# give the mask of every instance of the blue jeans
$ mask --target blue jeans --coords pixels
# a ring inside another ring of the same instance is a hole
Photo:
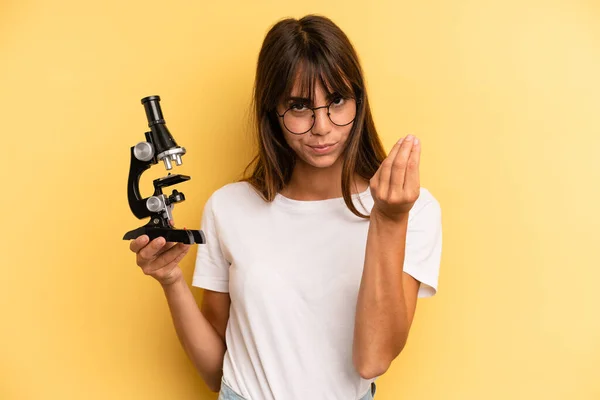
[[[248,400],[238,394],[230,387],[225,383],[223,379],[221,381],[221,388],[219,394],[218,400]],[[376,390],[376,383],[372,381],[371,388],[360,400],[373,400]]]

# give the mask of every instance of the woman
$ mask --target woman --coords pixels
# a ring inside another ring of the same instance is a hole
[[[410,135],[397,142],[387,156],[375,130],[359,60],[346,35],[328,18],[308,15],[300,20],[286,19],[275,24],[266,36],[258,60],[254,94],[258,149],[250,176],[216,190],[205,204],[201,225],[208,242],[199,246],[192,285],[206,289],[200,311],[178,265],[189,249],[190,245],[167,243],[160,237],[149,243],[145,235],[130,244],[144,273],[158,279],[164,290],[181,344],[207,384],[222,400],[373,399],[376,378],[384,373],[406,343],[418,297],[431,296],[436,292],[441,250],[441,212],[437,200],[419,184],[420,142]]]

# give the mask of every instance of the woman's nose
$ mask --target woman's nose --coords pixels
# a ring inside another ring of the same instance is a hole
[[[332,129],[333,125],[328,115],[328,107],[323,107],[325,108],[320,108],[313,111],[314,113],[315,122],[312,129],[313,134],[323,135],[329,133]]]

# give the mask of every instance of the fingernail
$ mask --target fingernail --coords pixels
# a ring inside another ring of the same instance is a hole
[[[163,238],[161,237],[156,240],[156,246],[160,246],[164,245],[165,242]]]
[[[409,141],[413,139],[415,137],[411,134],[409,134],[406,138],[407,141]]]
[[[404,138],[400,138],[402,139],[399,139],[397,143],[400,144],[403,142]]]
[[[418,145],[420,141],[419,140],[417,137],[414,142],[415,145]]]

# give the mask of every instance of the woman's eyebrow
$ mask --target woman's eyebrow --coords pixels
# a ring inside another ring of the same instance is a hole
[[[312,100],[308,98],[304,97],[294,96],[290,96],[286,98],[285,102],[295,101],[312,104]],[[327,101],[331,100],[339,94],[337,92],[333,92],[331,93],[327,93],[326,98]]]
[[[293,96],[291,96],[286,98],[286,102],[295,101],[306,103],[310,103],[311,102],[309,98]]]

